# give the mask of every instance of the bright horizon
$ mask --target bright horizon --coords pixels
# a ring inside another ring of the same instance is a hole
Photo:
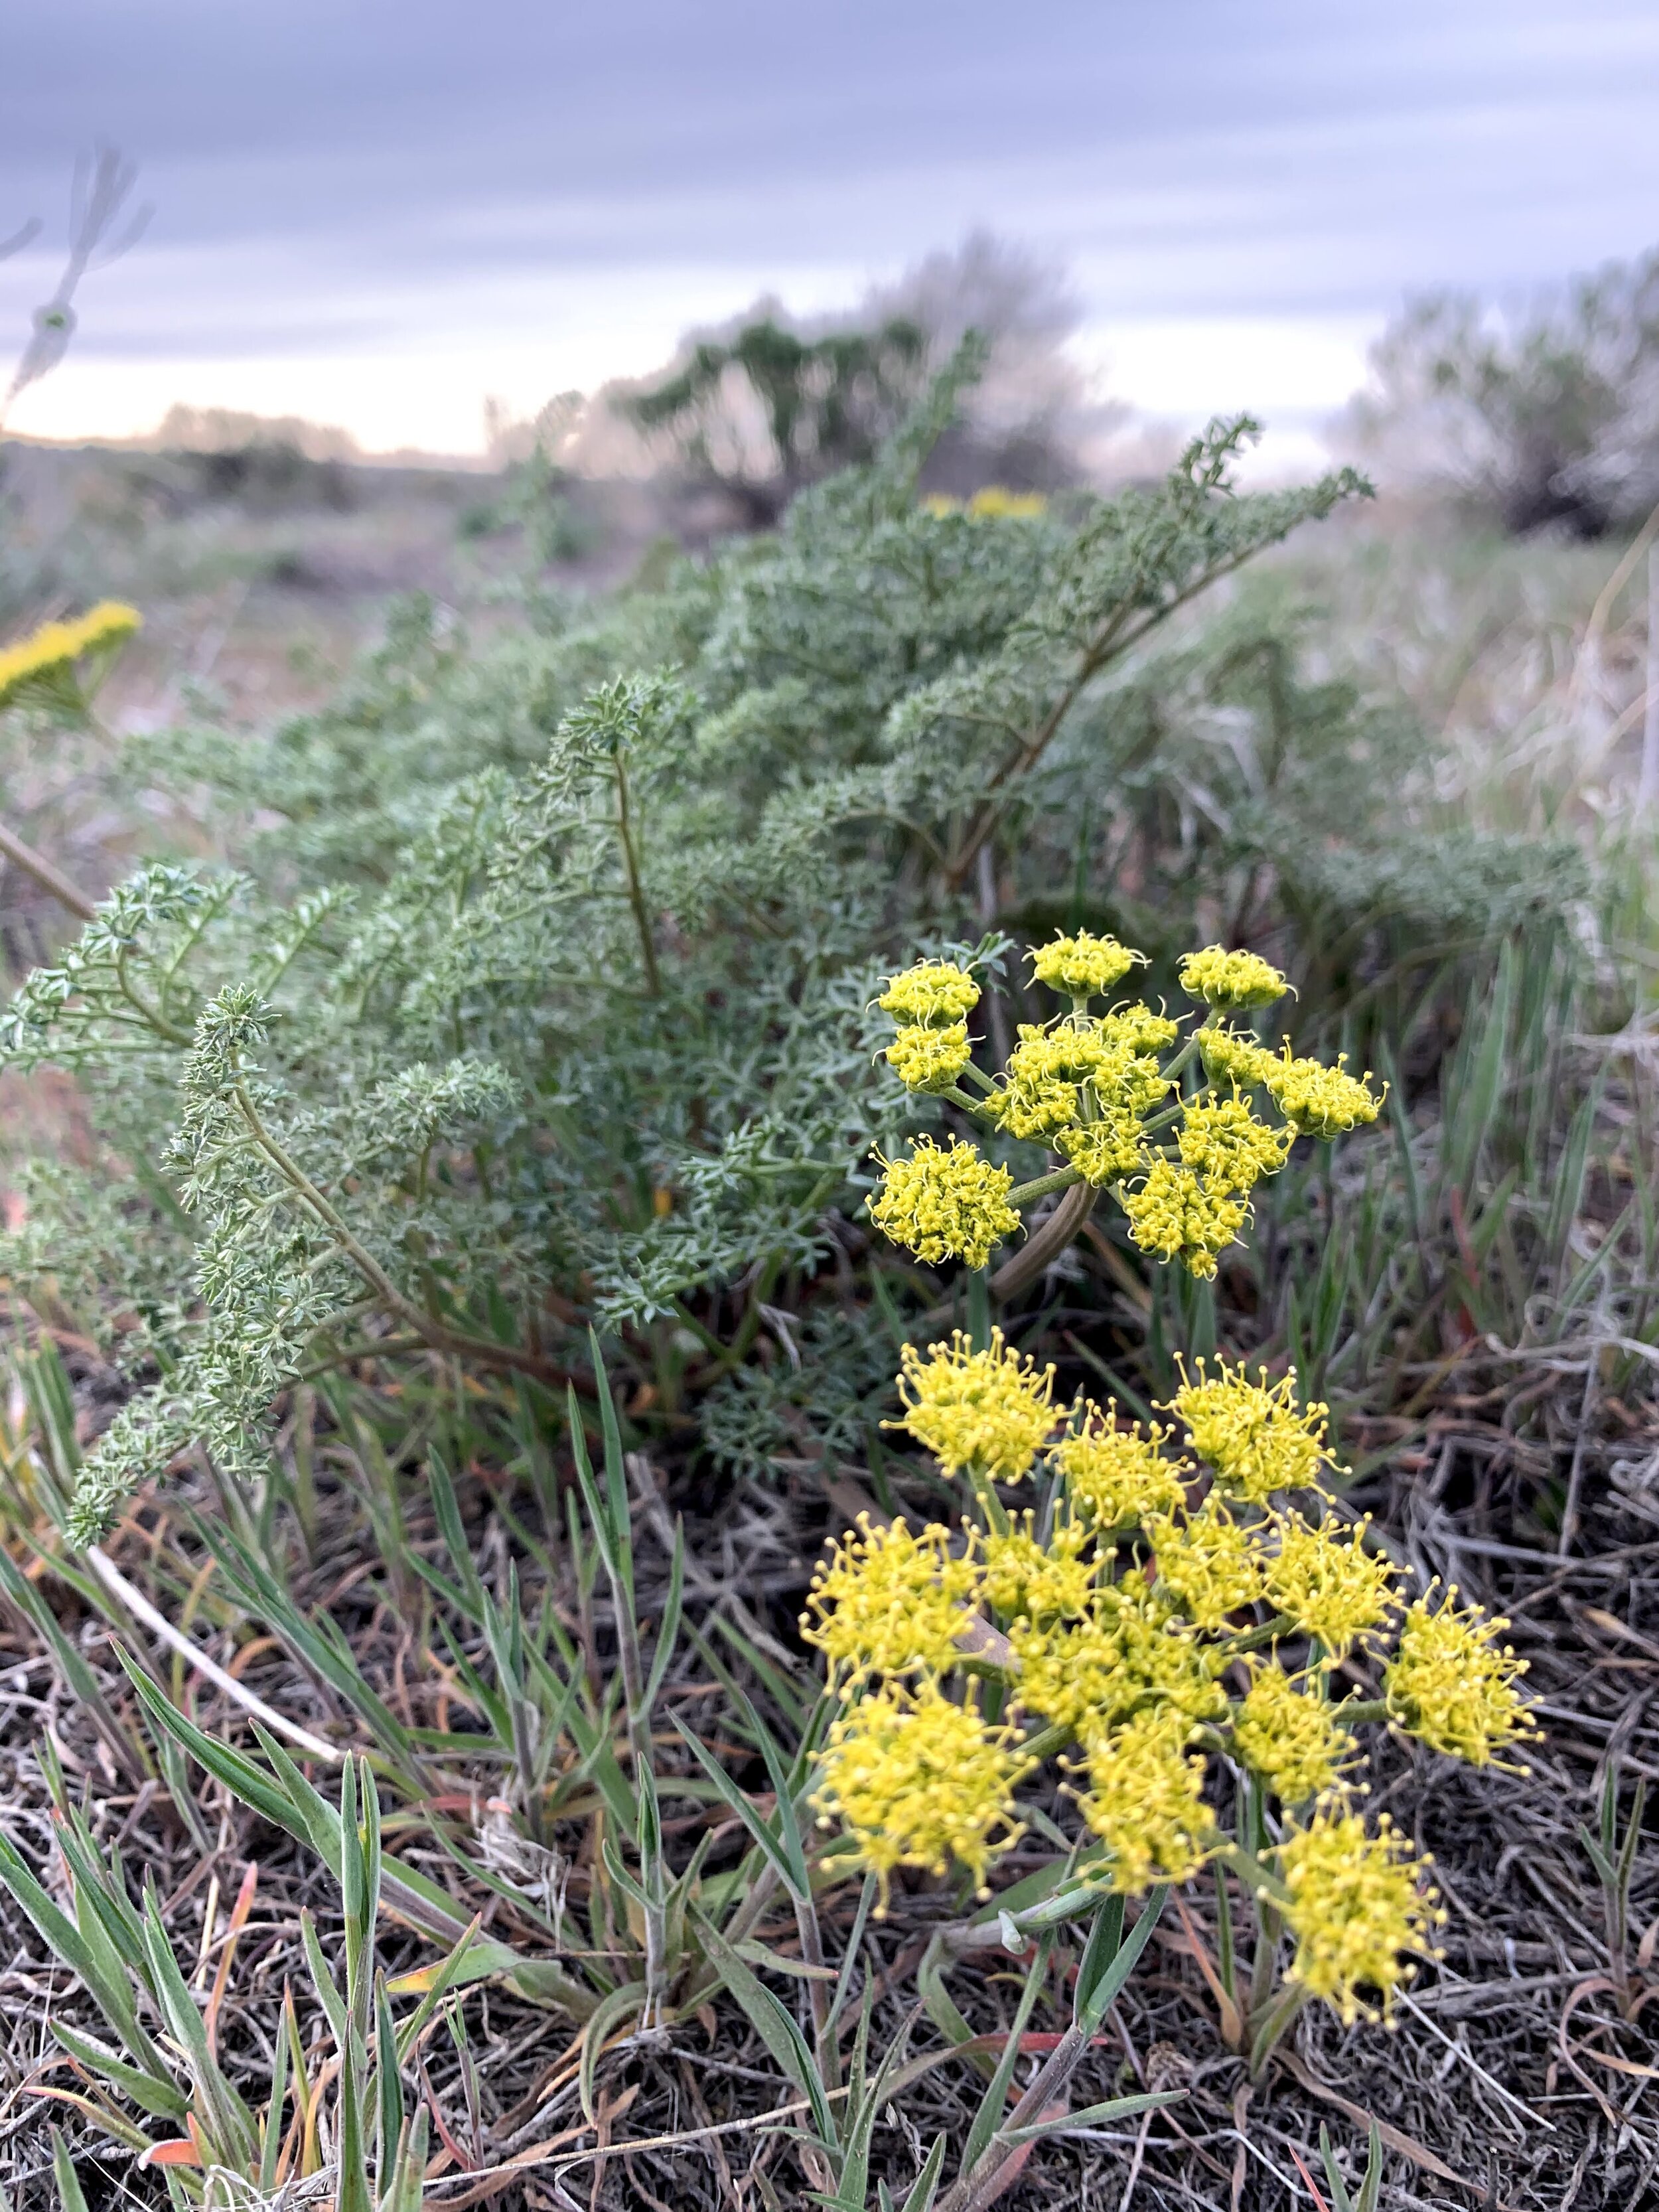
[[[61,265],[73,154],[100,136],[137,161],[154,222],[128,258],[87,278],[69,361],[15,403],[8,428],[60,440],[143,434],[176,402],[338,423],[370,451],[479,452],[486,393],[528,415],[556,391],[649,371],[690,325],[721,319],[772,291],[797,313],[837,307],[981,225],[1069,270],[1085,317],[1074,349],[1110,394],[1151,419],[1185,423],[1244,406],[1268,419],[1272,466],[1316,462],[1321,423],[1364,381],[1366,347],[1408,293],[1449,284],[1509,295],[1647,246],[1659,232],[1659,15],[1613,0],[1401,0],[1385,24],[1300,0],[1175,0],[1153,19],[1119,1],[1039,0],[1015,22],[983,0],[951,10],[852,0],[825,35],[745,0],[622,0],[606,14],[482,0],[463,23],[436,0],[374,1],[343,14],[314,0],[252,0],[233,12],[196,0],[63,0],[15,27],[11,78],[29,93],[0,160],[0,235],[40,214],[43,237],[0,268],[0,348],[15,349]]]

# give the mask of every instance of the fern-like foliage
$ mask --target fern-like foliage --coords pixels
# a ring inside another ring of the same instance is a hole
[[[1059,884],[1084,908],[1131,896],[1125,860],[1152,816],[1194,806],[1182,788],[1218,721],[1261,717],[1184,611],[1259,554],[1365,489],[1347,471],[1298,492],[1243,493],[1232,477],[1249,421],[1212,427],[1162,485],[1011,516],[935,512],[917,497],[917,471],[976,365],[971,347],[878,457],[803,492],[777,531],[586,612],[557,605],[478,648],[416,605],[334,707],[234,747],[204,730],[157,739],[134,761],[224,853],[222,870],[155,864],[118,889],[61,962],[29,977],[0,1029],[0,1057],[76,1069],[125,1182],[43,1170],[3,1261],[13,1278],[100,1305],[106,1340],[150,1376],[91,1455],[77,1524],[85,1537],[186,1448],[234,1469],[257,1457],[270,1406],[302,1374],[380,1344],[555,1384],[580,1366],[591,1319],[678,1404],[706,1407],[708,1444],[736,1466],[848,1451],[892,1360],[851,1279],[870,1264],[860,1217],[877,1148],[949,1115],[902,1091],[880,1059],[872,998],[917,947],[957,940],[988,975]],[[1272,860],[1299,900],[1321,901],[1338,872],[1317,795],[1280,763],[1279,813],[1242,769],[1158,898],[1179,909],[1142,942],[1189,939],[1194,902]],[[1411,895],[1377,858],[1377,896],[1405,912]],[[1346,695],[1307,724],[1363,723]]]

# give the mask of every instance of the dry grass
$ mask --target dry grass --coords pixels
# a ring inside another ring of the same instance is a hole
[[[1470,1363],[1446,1381],[1413,1447],[1382,1463],[1354,1494],[1407,1556],[1511,1615],[1546,1719],[1528,1774],[1467,1771],[1401,1747],[1382,1754],[1376,1797],[1432,1852],[1449,1911],[1441,1960],[1425,1967],[1391,2032],[1308,2015],[1285,2062],[1254,2092],[1222,2044],[1193,1943],[1213,1942],[1212,1908],[1196,1887],[1182,1924],[1170,1917],[1073,2093],[1078,2105],[1146,2084],[1187,2092],[1166,2115],[1039,2148],[1003,2203],[1264,2212],[1293,2202],[1323,2122],[1350,2158],[1361,2142],[1360,2111],[1391,2130],[1387,2204],[1634,2207],[1659,2172],[1659,2111],[1650,2106],[1651,2034],[1639,2009],[1659,1923],[1659,1860],[1645,1849],[1634,1877],[1623,2019],[1595,1872],[1577,1833],[1612,1764],[1627,1813],[1635,1780],[1659,1775],[1659,1537],[1626,1510],[1607,1471],[1652,1460],[1659,1432],[1621,1406],[1604,1406],[1588,1449],[1579,1552],[1558,1557],[1539,1547],[1534,1455],[1513,1430],[1514,1375]],[[569,2021],[487,1986],[465,2005],[472,2079],[454,2047],[432,2045],[427,2085],[445,2128],[432,2202],[731,2208],[802,2203],[805,2186],[785,2135],[749,2124],[791,2100],[775,2066],[734,2005],[611,2050],[600,2066],[596,2130],[580,2109]],[[0,1681],[0,1787],[9,1829],[38,1862],[50,1861],[52,1822],[38,1749],[50,1737],[101,1840],[123,1850],[131,1885],[153,1881],[180,1960],[208,1962],[246,1862],[258,1864],[258,1905],[238,1952],[222,2021],[223,2053],[258,2095],[283,1986],[305,1987],[297,1914],[308,1903],[330,1947],[338,1940],[338,1901],[311,1857],[209,1784],[200,1793],[204,1855],[154,1781],[135,1789],[30,1632],[11,1626]],[[409,1726],[470,1728],[419,1607],[376,1545],[364,1492],[325,1420],[313,1543],[279,1516],[279,1557],[300,1607],[337,1620],[368,1678]],[[694,1615],[736,1620],[782,1663],[826,1509],[817,1492],[709,1495],[688,1470],[659,1469],[655,1504],[635,1463],[642,1613],[661,1601],[665,1509],[689,1512]],[[21,2212],[51,2203],[46,2122],[67,2119],[92,2203],[165,2200],[156,2176],[140,2176],[39,2092],[74,2085],[44,2033],[46,2013],[95,2028],[85,2002],[8,1905],[0,2158]],[[346,1741],[362,1731],[217,1585],[177,1509],[132,1516],[114,1552],[122,1566],[261,1697],[307,1727]],[[432,1799],[388,1807],[388,1844],[429,1864],[494,1932],[542,1950],[546,1931],[505,1895],[471,1889],[429,1842],[446,1832],[484,1855],[532,1898],[551,1862],[504,1838],[489,1762],[438,1755]],[[898,2033],[929,1933],[962,1909],[953,1893],[924,1883],[902,1893],[866,1951],[879,2037]],[[509,1557],[520,1565],[526,1608],[541,1592],[519,1530],[538,1521],[526,1487],[480,1459],[461,1496],[484,1581],[504,1593]],[[934,2070],[878,2136],[878,2162],[901,2185],[937,2130],[960,2141],[983,2084],[961,2063]],[[47,1572],[40,1585],[125,1725],[134,1714],[107,1626]],[[703,1670],[689,1655],[666,1698],[754,1786]],[[246,1714],[140,1636],[155,1674],[210,1731],[246,1741]],[[951,1990],[978,2031],[1006,2026],[1018,1973],[959,1973]],[[416,1473],[401,1483],[404,1545],[437,1564],[444,1547]],[[584,1901],[590,1844],[576,1822],[550,1838],[573,1907]],[[1583,1382],[1539,1372],[1524,1381],[1572,1421]],[[104,1380],[73,1348],[83,1427],[97,1421]],[[722,1809],[673,1808],[677,1859]],[[431,1958],[429,1944],[394,1933],[392,1965]],[[665,2148],[628,2142],[728,2125],[731,2131]],[[793,1948],[793,1925],[781,1914],[759,1932],[780,1953]],[[824,1917],[845,1938],[856,1893],[850,1887]],[[507,2176],[491,2170],[545,2151],[546,2162]],[[583,1616],[578,1592],[557,1589],[573,1625]],[[608,2140],[603,2162],[575,2162]]]

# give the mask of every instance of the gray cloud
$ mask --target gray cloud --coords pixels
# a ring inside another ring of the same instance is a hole
[[[605,270],[883,268],[983,222],[1073,257],[1096,316],[1376,309],[1417,283],[1531,280],[1647,243],[1659,179],[1659,19],[1651,7],[1600,0],[1396,0],[1385,9],[1311,0],[849,0],[809,13],[761,0],[60,0],[14,11],[7,33],[8,127],[0,150],[0,228],[61,207],[70,154],[99,134],[139,158],[157,216],[142,254],[104,279],[82,343],[104,354],[204,356],[410,341],[470,317],[524,325],[550,285]],[[0,271],[8,301],[35,271]]]

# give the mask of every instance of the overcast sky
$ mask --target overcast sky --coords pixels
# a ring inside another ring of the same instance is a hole
[[[1088,315],[1080,343],[1121,397],[1181,420],[1249,404],[1302,438],[1360,377],[1364,344],[1406,291],[1446,284],[1516,289],[1659,242],[1659,3],[1605,0],[836,0],[811,8],[748,0],[13,0],[5,39],[0,236],[38,213],[43,238],[0,269],[0,343],[10,348],[58,278],[74,153],[102,137],[137,159],[155,216],[130,258],[86,282],[70,362],[17,403],[14,428],[57,436],[143,429],[174,398],[343,422],[369,447],[476,447],[486,391],[527,411],[554,391],[652,367],[690,323],[727,314],[767,289],[802,309],[834,304],[982,224],[1068,264]]]

